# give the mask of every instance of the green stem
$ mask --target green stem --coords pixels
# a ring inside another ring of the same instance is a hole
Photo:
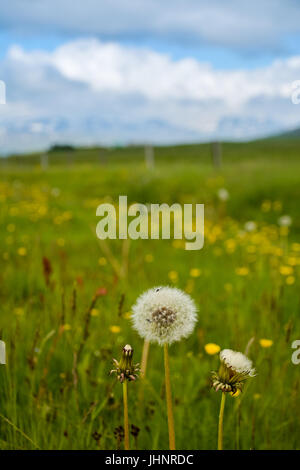
[[[149,350],[150,345],[149,341],[145,340],[144,341],[143,350],[142,355],[140,371],[140,378],[145,380],[146,376],[147,364],[148,360]],[[142,379],[140,382],[138,400],[139,398],[139,409],[142,413],[144,406],[144,384]]]
[[[124,415],[124,444],[125,450],[129,450],[129,429],[128,410],[128,395],[127,380],[125,379],[123,383],[123,395]]]
[[[236,450],[239,450],[240,446],[240,430],[241,414],[241,410],[240,406],[241,406],[240,400],[241,399],[237,398],[237,420],[236,437]]]
[[[223,450],[223,422],[224,414],[225,400],[226,396],[224,392],[222,392],[221,402],[220,409],[219,417],[218,436],[218,450]]]
[[[140,376],[141,378],[145,378],[146,374],[148,358],[150,342],[146,340],[144,342],[142,356],[141,367],[140,372]]]
[[[169,440],[169,446],[170,450],[176,450],[175,441],[174,421],[172,403],[171,385],[170,378],[169,358],[168,351],[168,345],[166,342],[164,345],[164,356],[165,376],[166,396],[167,408],[168,418]]]

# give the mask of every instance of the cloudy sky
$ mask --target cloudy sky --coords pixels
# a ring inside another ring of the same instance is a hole
[[[271,134],[300,126],[300,105],[293,104],[291,98],[293,83],[300,78],[300,0],[253,0],[249,2],[238,0],[25,0],[11,0],[1,6],[0,29],[0,79],[6,83],[6,104],[0,104],[0,153],[43,149],[54,143],[95,144],[119,144],[148,142],[161,143],[192,142],[216,139],[247,139]]]

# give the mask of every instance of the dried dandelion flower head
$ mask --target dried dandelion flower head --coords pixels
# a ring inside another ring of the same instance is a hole
[[[220,390],[223,392],[231,392],[234,394],[238,391],[242,391],[245,381],[250,377],[255,376],[255,369],[253,368],[252,361],[240,352],[237,352],[230,349],[225,349],[220,352],[221,365],[218,373],[213,372],[212,379],[212,385],[216,391]]]
[[[170,344],[190,335],[194,328],[197,318],[197,309],[191,297],[182,291],[176,288],[166,287],[157,287],[149,290],[144,293],[138,298],[136,304],[132,307],[133,313],[132,318],[134,327],[142,337],[151,342],[156,342],[161,345],[166,343]]]
[[[109,374],[116,373],[118,379],[122,384],[126,380],[131,381],[135,381],[138,376],[139,368],[138,369],[139,364],[133,364],[133,348],[128,344],[123,347],[122,355],[120,361],[113,359],[116,369],[111,370]]]

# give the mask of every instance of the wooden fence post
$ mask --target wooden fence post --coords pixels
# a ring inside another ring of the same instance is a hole
[[[212,158],[213,166],[216,168],[220,168],[222,164],[222,150],[221,143],[217,141],[213,142],[212,142],[211,146]]]
[[[147,169],[151,170],[152,169],[153,169],[155,164],[154,155],[154,150],[152,146],[150,145],[145,145],[144,154],[145,152],[145,161]]]

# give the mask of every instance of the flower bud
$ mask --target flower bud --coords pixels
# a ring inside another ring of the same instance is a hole
[[[138,376],[139,369],[138,366],[140,364],[133,364],[133,348],[128,344],[123,347],[122,354],[120,361],[113,359],[116,369],[111,370],[110,374],[116,373],[118,379],[121,383],[125,380],[131,381],[135,381]]]

